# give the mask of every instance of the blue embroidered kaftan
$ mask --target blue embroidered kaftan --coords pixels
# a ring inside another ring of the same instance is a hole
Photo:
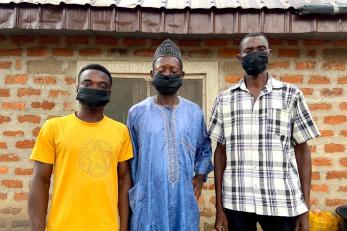
[[[194,231],[199,229],[199,208],[193,190],[192,179],[197,174],[207,175],[213,168],[211,161],[211,143],[207,134],[202,111],[196,104],[179,97],[179,104],[172,108],[159,105],[154,102],[154,97],[150,97],[130,108],[128,122],[134,149],[134,157],[131,161],[131,170],[134,187],[129,190],[129,202],[132,210],[131,225],[130,231]]]

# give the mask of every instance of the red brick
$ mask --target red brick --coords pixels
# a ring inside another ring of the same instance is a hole
[[[46,48],[35,47],[31,48],[28,48],[27,51],[27,56],[32,57],[42,56],[46,56],[48,53],[48,49]]]
[[[0,49],[0,56],[20,56],[22,55],[22,51],[24,51],[20,48],[16,48],[12,49]]]
[[[135,56],[148,57],[152,57],[154,55],[155,51],[155,50],[148,48],[147,49],[143,49],[135,50],[134,53]]]
[[[314,104],[309,104],[309,109],[313,111],[314,110],[330,110],[332,107],[332,105],[328,103],[312,103]]]
[[[335,40],[334,42],[333,40],[333,45],[338,46],[347,46],[347,40]]]
[[[298,46],[299,44],[298,40],[287,40],[287,44],[291,46]]]
[[[307,51],[307,56],[312,57],[313,58],[317,56],[317,51],[315,50],[311,50]]]
[[[347,130],[343,130],[340,132],[340,136],[341,134],[342,136],[347,137]]]
[[[200,212],[200,215],[203,217],[210,218],[214,215],[213,211],[209,208],[205,208],[207,207],[203,208]]]
[[[0,162],[14,162],[19,160],[19,157],[17,155],[11,154],[2,154],[4,155],[0,155]]]
[[[0,141],[0,149],[7,149],[7,143],[5,142]]]
[[[318,198],[310,197],[310,205],[313,206],[317,206],[319,203],[319,199]]]
[[[66,44],[80,44],[85,45],[89,43],[89,37],[85,36],[70,36],[72,37],[67,37],[66,40]]]
[[[32,115],[25,115],[21,116],[17,116],[19,117],[17,118],[20,123],[28,122],[33,123],[40,123],[41,119],[41,117],[40,116]]]
[[[29,36],[19,35],[17,36],[13,36],[11,39],[13,43],[20,43],[18,44],[27,43],[32,43],[34,42],[34,38],[33,36]]]
[[[222,39],[209,39],[211,40],[207,40],[203,43],[207,46],[227,46],[228,44],[228,40]]]
[[[41,102],[33,102],[31,105],[32,108],[40,108],[46,110],[52,110],[50,109],[54,108],[55,104],[56,103],[45,101]]]
[[[73,56],[74,51],[72,50],[74,49],[66,48],[53,48],[52,51],[53,56]]]
[[[8,39],[7,38],[7,37],[3,35],[0,35],[0,41],[2,41],[2,42]]]
[[[309,145],[310,151],[312,153],[316,152],[316,146],[314,145]]]
[[[327,184],[312,184],[311,186],[311,190],[315,192],[329,192],[329,188]]]
[[[33,129],[32,132],[33,136],[36,137],[38,136],[40,129],[40,127],[37,127]]]
[[[9,169],[8,167],[0,166],[0,175],[3,174],[7,174]]]
[[[20,59],[17,59],[15,64],[15,68],[18,70],[20,70],[22,68],[22,64]]]
[[[10,92],[9,89],[0,89],[0,97],[9,97],[10,96]]]
[[[42,76],[34,78],[34,83],[39,84],[46,84],[44,85],[52,84],[56,84],[57,80],[56,81],[56,77],[52,76]]]
[[[26,84],[28,79],[28,76],[25,74],[20,74],[16,75],[9,75],[5,77],[5,84]]]
[[[336,207],[338,206],[347,204],[347,200],[345,199],[326,199],[325,201],[325,205],[329,207]]]
[[[334,131],[330,130],[320,130],[321,136],[324,137],[330,137],[334,136]]]
[[[329,143],[331,144],[326,144],[324,149],[326,153],[344,152],[345,150],[345,146],[343,144],[339,144]]]
[[[22,181],[18,180],[2,180],[1,183],[1,185],[9,188],[22,188],[23,186],[23,185]]]
[[[146,42],[145,39],[139,39],[129,38],[125,38],[127,39],[123,39],[123,45],[131,47],[136,46],[144,46]]]
[[[308,60],[306,61],[296,62],[296,69],[300,70],[311,69],[315,68],[316,63],[317,62]]]
[[[198,47],[200,44],[201,43],[197,40],[182,40],[178,41],[178,46],[181,47]]]
[[[273,46],[283,45],[284,41],[279,39],[270,39],[269,42],[270,45]]]
[[[16,131],[4,131],[3,134],[5,136],[15,137],[16,136],[23,136],[24,134],[24,132],[20,130]]]
[[[95,40],[95,44],[97,45],[101,45],[116,46],[118,42],[116,38],[112,37],[96,37]]]
[[[343,89],[341,88],[332,88],[334,89],[323,88],[321,91],[321,95],[324,96],[339,96],[343,95]]]
[[[347,110],[347,102],[341,102],[343,103],[339,103],[341,104],[339,105],[341,110]]]
[[[312,165],[317,166],[331,166],[332,164],[332,163],[331,159],[323,157],[318,157],[316,158],[312,158]]]
[[[64,102],[63,105],[64,110],[69,110],[73,109],[74,105],[74,103],[72,102]]]
[[[49,97],[53,97],[64,96],[68,96],[71,94],[67,91],[63,90],[50,90],[49,93]]]
[[[299,57],[300,55],[300,50],[298,49],[278,49],[278,56],[281,57]]]
[[[289,68],[289,62],[287,61],[273,61],[275,62],[271,62],[269,65],[270,70],[271,69],[280,68]]]
[[[15,146],[20,149],[30,149],[34,147],[35,141],[33,140],[24,140],[20,141],[17,141]]]
[[[61,116],[52,115],[48,115],[47,118],[47,120],[60,117]]]
[[[11,121],[10,117],[5,116],[1,116],[0,114],[0,124],[2,124],[7,123]]]
[[[328,173],[327,171],[326,178],[327,180],[334,179],[347,179],[347,171],[329,171]]]
[[[329,61],[331,62],[327,62],[323,63],[322,68],[322,69],[327,70],[331,70],[344,71],[345,69],[345,63],[341,61]]]
[[[218,56],[222,58],[233,58],[238,57],[236,56],[240,53],[238,49],[222,49],[218,51]]]
[[[164,40],[158,39],[152,39],[150,40],[151,46],[155,46],[156,47],[160,45]]]
[[[101,49],[97,48],[84,48],[86,49],[82,49],[79,51],[79,55],[82,56],[97,56],[101,55]]]
[[[37,96],[41,94],[41,90],[40,89],[26,88],[22,88],[18,89],[17,95],[18,97],[29,96]]]
[[[334,116],[328,116],[324,117],[324,123],[327,124],[331,124],[336,125],[334,124],[339,124],[343,123],[347,121],[347,117],[343,115],[336,115]]]
[[[16,168],[15,170],[15,174],[18,175],[32,175],[33,173],[33,168]]]
[[[239,82],[242,77],[243,76],[237,75],[227,75],[229,76],[225,76],[224,80],[226,81],[224,82],[231,83],[235,83]]]
[[[339,186],[338,191],[341,192],[347,192],[347,186]]]
[[[328,84],[330,83],[330,79],[329,78],[325,76],[315,75],[311,75],[311,77],[308,82],[310,84]]]
[[[347,76],[342,76],[344,77],[339,77],[338,80],[338,84],[347,84]]]
[[[16,192],[14,195],[14,200],[17,201],[24,201],[22,200],[26,201],[28,198],[28,193],[21,192],[19,193]]]
[[[312,95],[313,93],[313,88],[301,88],[302,93],[306,96],[308,95]]]
[[[58,36],[40,36],[39,39],[39,44],[59,44],[60,40]]]
[[[72,77],[66,76],[64,79],[65,83],[69,85],[76,84],[76,79]]]
[[[6,200],[7,198],[7,193],[1,193],[0,191],[0,200]]]
[[[12,63],[11,61],[0,61],[0,69],[9,69],[11,67]]]
[[[282,75],[280,78],[281,81],[294,84],[301,84],[303,81],[303,76],[301,75]]]
[[[211,51],[211,50],[206,49],[202,49],[200,50],[192,50],[188,51],[188,56],[191,57],[205,58],[209,57],[212,52]]]
[[[2,104],[2,108],[6,110],[24,110],[25,108],[25,103],[23,102],[18,102],[14,103],[10,102],[5,102],[3,103]]]
[[[325,45],[329,42],[326,40],[304,40],[303,43],[304,45],[309,46],[316,46]]]
[[[341,158],[339,161],[339,162],[342,166],[347,167],[347,158]]]
[[[320,172],[314,171],[316,172],[312,172],[311,179],[314,180],[320,180]]]

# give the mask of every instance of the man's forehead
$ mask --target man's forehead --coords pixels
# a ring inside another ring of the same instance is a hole
[[[163,57],[159,57],[155,62],[155,66],[165,65],[168,64],[180,66],[180,62],[176,57],[172,56],[161,56]]]
[[[103,72],[99,70],[93,69],[90,69],[83,71],[80,76],[80,80],[90,79],[97,78],[105,78],[108,82],[109,77]]]
[[[256,36],[254,37],[248,37],[244,39],[241,45],[242,47],[242,49],[244,49],[248,47],[255,47],[264,46],[268,47],[268,43],[264,36]]]

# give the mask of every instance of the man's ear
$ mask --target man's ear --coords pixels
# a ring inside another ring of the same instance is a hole
[[[241,54],[237,54],[237,59],[241,62],[242,61]]]
[[[183,70],[182,72],[181,76],[182,74],[182,80],[184,78],[185,74],[185,72]]]
[[[151,78],[153,79],[153,70],[151,70],[150,73]]]
[[[76,87],[76,92],[78,92],[79,88],[77,84]]]
[[[270,57],[272,54],[272,50],[270,49],[268,49],[268,55],[269,53],[268,57]]]

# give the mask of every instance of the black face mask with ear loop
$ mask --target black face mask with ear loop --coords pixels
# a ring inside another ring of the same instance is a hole
[[[255,52],[252,52],[245,56],[241,59],[242,66],[245,71],[248,75],[255,76],[256,76],[265,71],[267,67],[268,61],[268,53],[264,51],[259,51]]]
[[[153,79],[152,83],[153,85],[160,94],[165,95],[172,95],[176,93],[182,85],[182,76],[181,74],[163,75],[159,73],[157,73],[153,75]]]
[[[109,91],[105,90],[96,89],[84,87],[85,88],[79,88],[78,90],[76,99],[80,101],[82,103],[87,105],[91,107],[96,107],[94,108],[105,106],[110,100],[110,98]]]

